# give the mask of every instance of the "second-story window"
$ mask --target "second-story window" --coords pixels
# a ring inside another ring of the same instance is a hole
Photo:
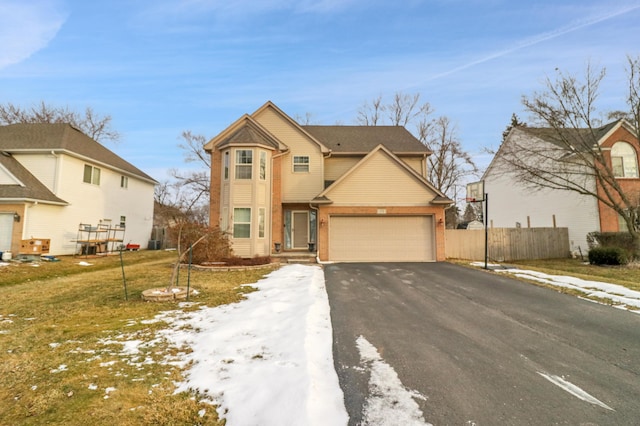
[[[121,188],[125,189],[128,188],[128,177],[126,176],[121,176],[121,180],[120,184]]]
[[[297,173],[298,172],[309,172],[309,156],[294,156],[293,159],[293,171]]]
[[[89,165],[85,165],[84,167],[83,182],[92,184],[96,185],[100,185],[100,177],[101,171],[99,168]]]
[[[636,152],[633,146],[626,142],[618,142],[613,145],[611,152],[612,169],[615,177],[634,178],[638,178],[638,165]]]
[[[253,154],[253,150],[237,150],[236,153],[235,178],[238,179],[252,179]]]

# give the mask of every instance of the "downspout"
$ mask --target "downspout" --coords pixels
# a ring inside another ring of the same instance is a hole
[[[51,150],[51,154],[55,159],[55,171],[53,185],[52,192],[56,195],[58,196],[58,190],[60,171],[60,159],[59,155],[56,154],[54,150]]]
[[[428,154],[424,153],[423,156],[423,176],[426,180],[427,178],[427,171],[428,173],[427,166],[427,160]]]
[[[315,243],[316,247],[316,263],[320,264],[321,262],[319,258],[319,235],[320,231],[319,226],[319,210],[318,208],[313,206],[312,203],[309,203],[309,207],[312,209],[316,211],[316,239]],[[330,151],[324,156],[324,159],[329,159],[332,155],[332,150],[328,150]],[[324,186],[324,161],[323,163],[323,188]]]

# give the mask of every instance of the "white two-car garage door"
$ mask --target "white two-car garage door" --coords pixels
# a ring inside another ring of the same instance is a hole
[[[329,260],[334,261],[369,262],[420,262],[435,261],[435,242],[433,216],[331,216],[329,222]]]

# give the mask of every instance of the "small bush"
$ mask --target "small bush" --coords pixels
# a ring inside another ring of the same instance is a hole
[[[205,224],[190,222],[185,222],[169,229],[170,236],[176,241],[180,235],[180,244],[181,250],[186,250],[204,235],[207,236],[193,247],[192,258],[191,260],[193,264],[201,264],[205,262],[211,262],[220,261],[233,255],[233,253],[227,235],[218,228],[211,228]],[[189,260],[187,255],[185,262]]]
[[[597,247],[615,247],[624,249],[630,259],[635,255],[635,248],[633,240],[631,236],[628,232],[592,232],[587,234],[587,241],[590,249]]]
[[[626,250],[616,247],[594,247],[588,252],[589,263],[596,265],[624,265],[628,263],[629,259]]]

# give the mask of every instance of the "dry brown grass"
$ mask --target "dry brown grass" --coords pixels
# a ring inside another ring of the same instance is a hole
[[[165,364],[165,358],[177,351],[162,341],[155,341],[156,331],[167,326],[161,322],[145,322],[162,311],[179,309],[176,303],[148,303],[141,300],[142,290],[168,284],[175,253],[143,252],[124,252],[125,273],[129,300],[124,300],[123,279],[118,256],[103,258],[62,258],[61,262],[44,263],[37,268],[26,264],[0,268],[0,419],[0,423],[16,425],[51,424],[81,425],[92,424],[147,425],[219,424],[215,408],[203,402],[194,394],[173,395],[174,381],[180,380],[179,368]],[[239,301],[251,288],[241,284],[256,282],[267,270],[240,272],[210,272],[193,270],[191,274],[191,286],[201,291],[192,301],[212,306]],[[139,353],[130,354],[123,352],[123,342],[130,340],[150,342],[148,346],[139,346]],[[186,285],[187,272],[181,273],[181,285]],[[90,262],[92,266],[78,266],[79,261]]]

